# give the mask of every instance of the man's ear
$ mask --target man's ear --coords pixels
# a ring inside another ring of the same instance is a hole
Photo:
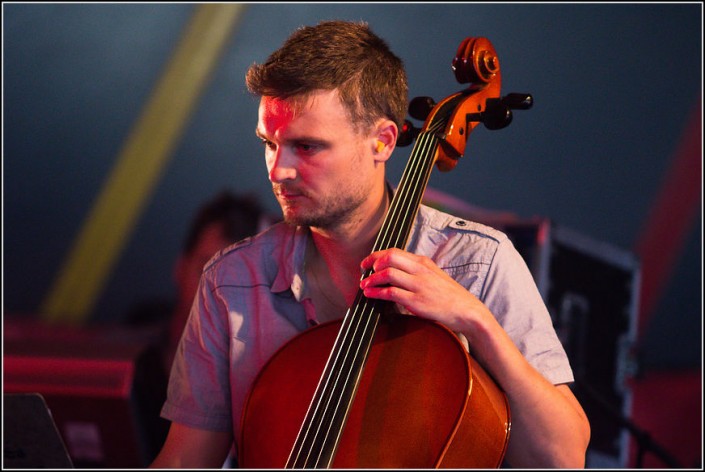
[[[373,152],[377,161],[387,161],[395,148],[398,134],[398,128],[394,122],[388,119],[382,119],[377,125],[373,134]]]

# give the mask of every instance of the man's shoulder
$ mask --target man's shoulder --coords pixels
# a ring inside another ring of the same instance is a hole
[[[454,271],[458,268],[465,273],[470,270],[481,270],[486,271],[496,260],[496,256],[503,248],[511,248],[511,242],[505,233],[488,225],[448,213],[426,206],[420,206],[414,230],[406,249],[413,253],[426,256],[435,261],[438,266],[448,271]]]
[[[508,239],[506,234],[500,230],[483,223],[460,217],[426,205],[421,205],[417,217],[417,223],[425,231],[431,231],[448,234],[456,234],[459,236],[465,235],[478,238],[485,239],[500,243]]]
[[[282,222],[278,222],[260,232],[260,233],[247,237],[224,248],[215,253],[204,267],[205,271],[224,263],[233,263],[238,260],[246,260],[270,255],[288,239],[292,239],[296,230],[289,225]]]

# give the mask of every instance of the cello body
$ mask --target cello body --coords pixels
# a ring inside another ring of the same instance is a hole
[[[488,375],[469,355],[456,335],[438,323],[411,316],[395,314],[382,316],[332,463],[332,468],[491,468],[500,466],[508,442],[510,423],[507,399]],[[270,360],[257,378],[244,410],[242,435],[238,455],[240,466],[248,468],[284,468],[288,458],[340,327],[340,321],[334,321],[307,330],[283,346]]]

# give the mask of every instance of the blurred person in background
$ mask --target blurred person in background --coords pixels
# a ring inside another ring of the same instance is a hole
[[[268,227],[274,221],[263,209],[256,198],[251,195],[237,195],[228,191],[222,191],[201,205],[192,219],[182,248],[173,266],[173,279],[176,289],[175,299],[170,301],[149,301],[140,303],[129,312],[126,322],[130,327],[154,326],[158,331],[154,340],[141,360],[141,364],[149,378],[149,391],[142,395],[144,403],[140,405],[139,415],[146,431],[147,445],[150,455],[155,456],[164,441],[169,423],[158,415],[166,396],[167,383],[172,362],[193,302],[203,267],[219,251]]]

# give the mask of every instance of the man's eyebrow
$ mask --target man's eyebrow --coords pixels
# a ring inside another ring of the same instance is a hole
[[[329,144],[329,141],[326,139],[322,139],[318,137],[300,136],[299,137],[289,138],[284,141],[284,143],[290,143],[288,144],[297,143],[309,143],[317,145],[325,146]],[[270,139],[262,132],[256,127],[255,132],[256,136],[264,140]]]

